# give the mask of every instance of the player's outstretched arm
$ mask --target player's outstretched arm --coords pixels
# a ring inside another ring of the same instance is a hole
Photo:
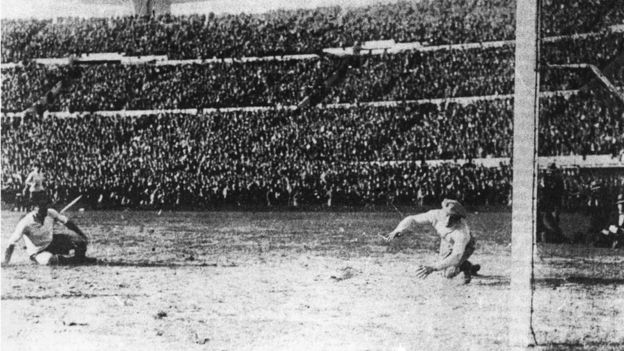
[[[406,217],[400,222],[394,230],[387,235],[387,240],[391,240],[402,235],[406,233],[414,232],[418,225],[428,224],[432,224],[432,217],[433,215],[430,210],[429,212],[419,214]]]
[[[19,221],[14,231],[8,241],[8,245],[6,251],[5,249],[4,258],[2,264],[5,265],[9,264],[16,245],[18,241],[22,238],[25,227],[25,222],[22,220]]]
[[[69,218],[53,209],[48,209],[48,215],[52,217],[56,221],[63,223],[67,228],[73,231],[88,241],[88,238],[86,234],[70,219]]]

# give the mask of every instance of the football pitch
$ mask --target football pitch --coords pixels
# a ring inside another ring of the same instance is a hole
[[[2,349],[8,349],[97,350],[125,349],[144,350],[414,350],[426,349],[505,350],[508,339],[511,213],[507,212],[480,212],[468,217],[479,245],[471,260],[482,265],[481,275],[465,286],[460,279],[446,280],[435,274],[424,280],[417,280],[414,273],[418,265],[435,262],[439,240],[430,228],[387,244],[376,235],[391,231],[400,219],[396,212],[76,212],[69,214],[92,238],[88,254],[107,263],[80,267],[39,267],[31,264],[22,247],[17,248],[11,265],[2,268]],[[624,341],[623,323],[622,251],[588,249],[584,246],[541,246],[542,259],[537,260],[534,326],[539,343],[551,340],[551,348],[606,345],[615,348]],[[5,243],[21,214],[2,211],[2,239]],[[564,222],[573,226],[573,215]]]

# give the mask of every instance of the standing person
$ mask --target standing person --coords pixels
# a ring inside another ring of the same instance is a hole
[[[470,283],[472,275],[476,275],[481,265],[474,265],[467,260],[475,250],[475,240],[466,221],[467,212],[459,202],[454,200],[444,199],[441,205],[441,209],[437,209],[404,218],[392,232],[388,234],[387,240],[391,240],[407,232],[414,231],[414,226],[427,224],[432,226],[441,238],[440,253],[439,251],[440,261],[432,266],[421,266],[416,272],[418,277],[423,279],[435,271],[442,271],[444,277],[451,279],[460,273],[464,273],[464,283]]]
[[[41,265],[65,265],[94,263],[95,259],[86,257],[88,238],[78,227],[75,223],[48,206],[47,200],[43,199],[35,210],[25,215],[18,223],[8,242],[8,246],[5,252],[3,265],[9,264],[16,244],[23,238],[31,260]],[[55,222],[60,222],[75,233],[64,234],[53,234],[53,227]],[[68,257],[70,250],[74,250],[74,256]]]
[[[615,248],[624,247],[624,194],[620,193],[617,197],[616,203],[617,211],[616,215],[611,218],[608,226],[600,231],[594,242],[594,246],[599,247],[608,247]]]
[[[589,192],[587,202],[586,210],[590,220],[589,227],[589,233],[598,233],[603,229],[604,223],[608,221],[609,211],[610,206],[606,200],[606,193],[608,193],[608,188],[606,192],[602,186],[600,179],[596,179],[590,183]]]
[[[25,186],[23,192],[25,197],[27,189],[31,195],[29,197],[30,203],[29,205],[31,208],[35,206],[45,198],[45,189],[43,184],[45,179],[44,174],[43,168],[39,166],[35,165],[32,170],[27,176],[25,182]]]
[[[551,163],[546,171],[540,174],[540,183],[538,193],[537,214],[538,216],[536,225],[537,229],[537,241],[548,243],[565,243],[571,241],[564,235],[560,225],[560,216],[562,200],[564,192],[564,188],[563,179],[555,163]]]
[[[560,221],[560,216],[563,194],[564,196],[564,184],[561,172],[553,161],[549,166],[544,176],[544,195],[547,205],[545,210],[549,211],[558,227]]]

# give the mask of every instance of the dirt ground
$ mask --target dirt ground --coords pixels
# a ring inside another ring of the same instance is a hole
[[[534,297],[534,322],[537,342],[547,344],[549,349],[620,350],[624,349],[624,258],[624,250],[618,250],[591,248],[582,245],[539,245],[536,262],[535,277],[536,285]]]
[[[387,246],[376,234],[390,231],[399,219],[396,213],[238,212],[183,213],[127,212],[78,212],[69,214],[93,237],[89,253],[107,263],[85,267],[39,267],[31,264],[20,246],[11,265],[2,268],[1,311],[2,350],[40,350],[44,344],[48,350],[102,350],[121,349],[144,350],[420,350],[424,349],[491,350],[506,349],[507,341],[510,247],[510,213],[478,213],[469,218],[479,243],[472,261],[482,264],[482,276],[463,286],[461,279],[447,280],[436,275],[424,280],[417,280],[414,273],[418,265],[436,260],[437,239],[430,229]],[[552,340],[551,347],[569,347],[624,342],[623,332],[616,327],[623,317],[622,286],[618,276],[590,284],[582,279],[565,280],[571,274],[556,275],[560,261],[573,268],[574,259],[559,258],[556,246],[550,249],[541,272],[546,274],[537,280],[536,306],[546,313],[535,317],[538,338]],[[2,249],[20,214],[2,211]],[[622,257],[612,254],[606,264],[613,271]]]

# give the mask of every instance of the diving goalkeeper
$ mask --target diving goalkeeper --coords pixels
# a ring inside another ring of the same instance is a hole
[[[441,271],[445,278],[453,278],[461,272],[464,276],[464,283],[469,283],[472,276],[477,274],[481,266],[470,263],[468,259],[475,250],[475,240],[466,221],[466,210],[458,201],[446,199],[442,202],[441,209],[436,209],[423,213],[406,217],[400,222],[396,228],[385,237],[388,241],[409,232],[414,232],[417,225],[431,225],[441,238],[440,253],[440,262],[430,266],[420,266],[416,273],[418,277],[423,279],[435,271]]]

